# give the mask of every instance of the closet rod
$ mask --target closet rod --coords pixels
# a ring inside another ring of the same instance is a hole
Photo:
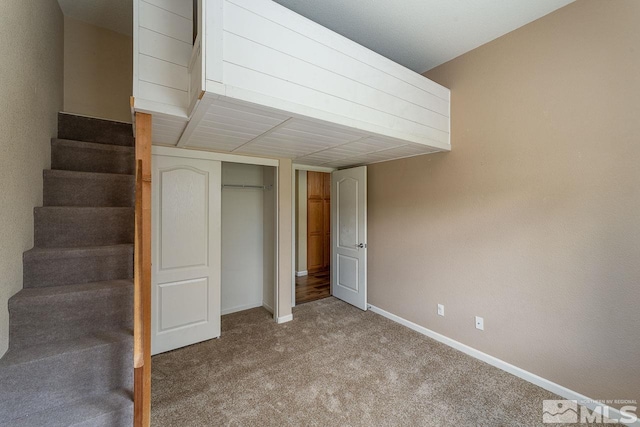
[[[241,185],[233,184],[223,184],[222,187],[225,188],[249,189],[257,189],[268,190],[273,189],[271,185],[264,186],[254,185],[249,185],[239,184]]]

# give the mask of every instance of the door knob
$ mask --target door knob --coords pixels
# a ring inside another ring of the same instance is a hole
[[[360,243],[356,245],[358,248],[364,248],[367,246],[363,243]]]

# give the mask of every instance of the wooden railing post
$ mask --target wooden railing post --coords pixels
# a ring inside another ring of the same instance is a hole
[[[134,295],[134,427],[150,427],[151,393],[151,130],[152,120],[151,115],[137,112],[135,116],[136,198],[135,221],[135,237],[134,284],[135,288]]]

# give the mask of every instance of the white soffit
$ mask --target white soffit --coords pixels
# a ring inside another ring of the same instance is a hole
[[[411,0],[389,1],[353,0],[324,0],[320,1],[298,0],[274,0],[278,3],[311,20],[324,26],[418,73],[422,73],[548,14],[575,0]]]
[[[355,129],[302,117],[293,117],[283,112],[266,107],[260,107],[241,102],[215,99],[207,108],[201,120],[193,123],[193,128],[180,135],[186,123],[171,123],[165,119],[157,126],[164,132],[158,136],[156,126],[157,121],[154,115],[154,129],[153,140],[154,144],[175,145],[185,148],[199,149],[252,156],[261,156],[293,159],[295,164],[336,168],[384,161],[436,152],[440,150],[422,144],[412,143],[398,139],[375,135]],[[164,126],[174,124],[175,129],[171,134]],[[158,138],[165,138],[161,142]]]

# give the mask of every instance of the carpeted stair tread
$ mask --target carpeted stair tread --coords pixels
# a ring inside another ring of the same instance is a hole
[[[124,252],[128,253],[133,250],[133,244],[121,244],[119,245],[95,246],[64,248],[34,248],[25,252],[24,257],[25,260],[40,259],[61,259],[82,257],[105,256],[117,254]]]
[[[72,402],[66,405],[53,408],[11,421],[12,427],[65,427],[69,426],[80,427],[131,427],[133,416],[133,403],[129,392],[125,390],[115,390],[108,393],[92,396]]]
[[[52,144],[57,145],[55,146],[70,147],[80,149],[89,149],[98,151],[120,153],[135,153],[135,149],[134,147],[105,144],[98,143],[73,139],[57,138],[52,138]]]
[[[13,425],[12,420],[62,405],[66,405],[90,395],[104,393],[120,388],[131,389],[133,380],[132,346],[132,333],[123,329],[113,332],[53,343],[22,349],[10,349],[0,363],[0,425]]]
[[[8,304],[10,320],[9,328],[10,348],[24,348],[58,340],[68,340],[114,329],[131,328],[133,308],[133,280],[115,280],[110,281],[71,285],[34,288],[25,288],[10,298]]]
[[[71,295],[77,296],[82,294],[114,289],[124,290],[133,285],[133,280],[115,280],[81,284],[75,284],[42,288],[33,288],[23,289],[10,298],[9,307],[15,306],[21,304],[29,304],[34,302],[33,298],[49,298],[57,296],[61,296],[66,299]]]
[[[133,244],[123,244],[119,245],[60,248],[34,248],[22,254],[24,266],[23,275],[24,288],[32,288],[84,283],[133,278]]]
[[[35,232],[34,241],[35,247],[43,248],[48,247],[75,247],[124,244],[133,243],[134,235],[134,208],[124,207],[36,207],[34,211],[34,218]]]
[[[98,347],[104,347],[115,343],[128,342],[132,337],[132,331],[124,328],[108,332],[99,332],[88,336],[66,340],[49,342],[23,348],[10,348],[7,352],[0,360],[0,368],[6,368],[13,367],[18,365],[31,364],[44,359],[82,352]],[[7,371],[0,371],[0,379],[5,377]]]
[[[134,206],[135,175],[85,172],[62,170],[44,170],[43,174],[44,182],[44,189],[43,206],[75,206],[98,207],[129,207]]]
[[[135,151],[134,147],[111,145],[81,141],[53,138],[51,144],[51,169],[99,173],[127,174],[131,175],[135,173]]]
[[[58,134],[60,138],[71,139],[107,144],[126,146],[134,146],[134,139],[132,127],[130,123],[119,122],[65,113],[59,113],[58,118]]]

